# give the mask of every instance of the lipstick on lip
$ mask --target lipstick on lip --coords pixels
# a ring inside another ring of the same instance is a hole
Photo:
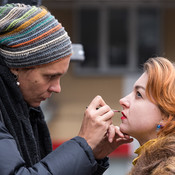
[[[126,119],[127,118],[123,112],[121,112],[123,116],[122,115],[121,120]]]

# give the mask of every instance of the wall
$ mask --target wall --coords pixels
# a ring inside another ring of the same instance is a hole
[[[122,82],[122,77],[83,77],[78,77],[74,75],[71,70],[63,78],[61,82],[62,92],[59,94],[54,95],[53,100],[58,104],[58,108],[56,109],[55,116],[49,124],[50,131],[53,139],[67,139],[72,137],[78,134],[85,109],[96,95],[101,95],[104,99],[112,108],[116,109],[120,109],[118,101],[121,97],[122,85],[121,80]],[[117,120],[117,113],[114,118],[115,124]]]
[[[81,77],[74,74],[73,69],[74,63],[71,63],[70,68],[67,74],[63,77],[61,82],[62,90],[61,94],[56,94],[49,100],[51,104],[51,111],[50,115],[52,116],[48,123],[49,128],[53,142],[61,142],[71,138],[77,135],[81,125],[85,108],[96,95],[101,95],[104,99],[111,107],[117,109],[121,109],[118,102],[120,98],[128,93],[132,89],[132,85],[139,75],[136,75],[133,77],[129,75],[123,76],[107,77]],[[175,17],[175,8],[166,8],[163,12],[163,18],[162,25],[163,23],[162,34],[163,41],[162,46],[162,56],[167,57],[175,61],[175,31],[175,25],[174,21]],[[110,158],[110,162],[111,166],[105,173],[105,175],[126,175],[131,167],[131,161],[135,155],[134,156],[133,151],[138,147],[138,143],[135,141],[130,147],[130,153],[125,157],[116,157]],[[73,27],[70,27],[73,25],[72,18],[72,10],[57,10],[51,10],[53,13],[65,27],[69,34],[73,37]],[[115,125],[120,123],[119,115],[115,115],[114,119]]]

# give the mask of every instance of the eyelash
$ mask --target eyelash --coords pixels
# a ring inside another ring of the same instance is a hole
[[[54,78],[51,76],[47,76],[49,75],[45,76],[48,81],[52,80]]]
[[[141,98],[142,98],[142,96],[140,92],[138,91],[136,91],[136,97]]]

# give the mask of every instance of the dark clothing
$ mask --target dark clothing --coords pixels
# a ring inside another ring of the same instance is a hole
[[[15,78],[8,68],[5,65],[1,59],[0,68],[0,108],[5,126],[13,137],[16,142],[19,151],[21,155],[24,159],[27,167],[29,167],[36,163],[41,159],[51,152],[52,149],[50,137],[48,129],[44,120],[44,117],[40,108],[34,108],[28,107],[27,103],[24,100],[19,88],[16,84]]]
[[[97,162],[94,157],[91,149],[87,143],[84,139],[80,137],[76,137],[66,142],[54,151],[52,151],[52,147],[49,132],[46,124],[44,118],[43,114],[40,108],[32,108],[28,106],[24,100],[19,88],[16,84],[15,79],[10,71],[6,66],[0,58],[0,109],[1,113],[0,122],[0,175],[8,175],[12,174],[19,175],[84,175],[100,175],[109,167],[107,157],[103,160]]]

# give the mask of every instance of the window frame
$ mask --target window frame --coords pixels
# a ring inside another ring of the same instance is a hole
[[[104,37],[98,37],[100,38],[98,42],[99,44],[98,48],[99,56],[99,65],[97,68],[91,67],[81,67],[81,63],[74,63],[73,68],[73,70],[76,75],[87,76],[100,76],[109,75],[111,76],[127,74],[133,74],[141,72],[137,65],[138,57],[138,53],[137,49],[138,45],[137,24],[138,22],[137,9],[140,8],[144,7],[145,9],[145,5],[129,4],[122,5],[116,4],[111,4],[107,5],[101,5],[99,4],[94,6],[92,5],[90,6],[86,5],[86,8],[97,8],[100,14],[99,17],[99,25],[101,26],[103,25],[105,21],[107,24],[108,10],[110,8],[127,8],[128,10],[129,15],[128,24],[128,53],[127,60],[128,64],[125,66],[121,67],[121,65],[113,67],[110,66],[107,61],[107,47],[108,35],[105,35],[105,33],[108,33],[108,28],[104,26],[108,26],[104,24],[103,27],[99,27],[101,30],[99,31],[99,35]],[[160,53],[163,47],[162,31],[162,27],[161,21],[162,17],[162,13],[161,9],[159,5],[155,5],[151,4],[146,6],[146,8],[158,8],[160,17],[158,22],[159,24],[159,36],[157,43],[160,45],[157,47],[157,51],[160,55]],[[84,8],[84,5],[80,4],[82,5],[76,7],[74,18],[74,23],[76,27],[75,30],[74,37],[77,42],[81,42],[78,34],[82,31],[80,31],[79,22],[80,21],[78,13],[79,9]]]

